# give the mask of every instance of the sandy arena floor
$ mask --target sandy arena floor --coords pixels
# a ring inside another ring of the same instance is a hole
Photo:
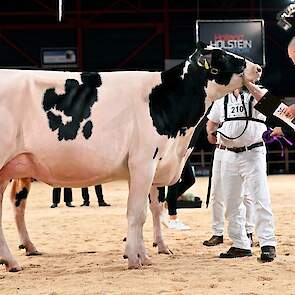
[[[3,266],[0,267],[0,295],[18,294],[23,295],[45,294],[49,295],[132,294],[136,295],[159,294],[231,294],[238,295],[273,294],[295,294],[295,195],[294,176],[269,176],[269,182],[276,221],[276,229],[278,244],[278,257],[274,263],[261,264],[257,260],[260,248],[254,248],[254,257],[230,260],[220,260],[217,255],[231,246],[227,237],[224,244],[211,248],[204,247],[201,242],[211,236],[210,225],[210,211],[204,207],[200,209],[179,209],[179,218],[192,227],[192,231],[178,232],[164,228],[164,235],[170,249],[174,252],[174,256],[158,255],[152,247],[152,221],[150,211],[144,229],[145,243],[154,265],[140,270],[127,270],[127,262],[122,257],[124,244],[122,240],[126,232],[126,216],[127,185],[124,181],[104,185],[105,200],[113,205],[108,208],[98,208],[93,189],[91,191],[91,208],[80,207],[81,197],[79,188],[74,190],[74,203],[77,208],[66,208],[62,202],[60,208],[50,210],[51,198],[51,188],[45,184],[33,183],[27,206],[27,224],[33,242],[44,255],[35,257],[27,257],[18,248],[18,236],[14,222],[8,196],[4,199],[4,230],[9,245],[13,253],[24,268],[20,273],[6,273]],[[198,178],[194,187],[190,190],[200,196],[204,201],[207,183],[207,178]]]

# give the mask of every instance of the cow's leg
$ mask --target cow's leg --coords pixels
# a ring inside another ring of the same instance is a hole
[[[29,256],[36,255],[40,255],[41,253],[37,251],[37,250],[33,244],[30,239],[26,228],[25,219],[25,214],[26,202],[28,194],[30,190],[31,184],[31,178],[25,178],[21,179],[17,179],[13,181],[10,197],[14,213],[16,224],[20,239],[20,244],[19,249],[26,249],[26,255]]]
[[[5,264],[7,270],[11,272],[16,272],[21,270],[21,268],[17,262],[12,255],[5,240],[2,227],[2,211],[3,195],[9,181],[5,181],[0,183],[0,264]]]
[[[164,253],[165,254],[170,254],[172,253],[164,242],[162,233],[160,220],[160,216],[163,210],[164,210],[162,205],[159,201],[159,189],[156,187],[152,186],[151,189],[149,197],[150,197],[150,209],[152,213],[153,219],[153,233],[154,241],[153,245],[154,247],[158,247],[158,253],[160,254]]]
[[[140,165],[131,165],[135,168],[133,169],[129,167],[130,176],[129,187],[129,194],[127,208],[128,228],[127,235],[127,239],[125,248],[125,252],[124,256],[128,258],[128,268],[140,268],[141,265],[150,265],[151,261],[146,252],[143,239],[143,225],[145,222],[147,210],[147,201],[154,173],[154,169],[150,167],[144,167]]]

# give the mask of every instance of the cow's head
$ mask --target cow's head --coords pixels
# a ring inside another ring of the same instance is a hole
[[[167,135],[173,138],[184,129],[192,127],[196,125],[205,110],[205,106],[204,102],[212,101],[222,97],[238,88],[240,88],[248,81],[254,81],[260,78],[262,72],[261,67],[241,57],[217,48],[210,47],[202,43],[198,43],[197,50],[183,63],[161,73],[162,83],[153,88],[149,96],[150,104],[150,113],[155,127],[160,135]]]
[[[203,71],[207,72],[208,80],[205,91],[208,99],[212,101],[217,99],[234,90],[241,87],[246,82],[259,80],[262,70],[260,66],[242,57],[215,47],[207,46],[200,41],[197,45],[197,50],[192,54],[187,62],[194,66],[203,68]]]

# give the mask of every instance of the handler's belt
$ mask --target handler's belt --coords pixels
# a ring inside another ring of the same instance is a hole
[[[264,145],[264,143],[262,142],[258,142],[256,143],[255,143],[249,146],[235,147],[227,147],[221,144],[217,144],[216,147],[223,150],[228,150],[236,153],[245,152],[245,151],[253,149]]]

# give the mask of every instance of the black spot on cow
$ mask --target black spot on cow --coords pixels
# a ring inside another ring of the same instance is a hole
[[[53,114],[50,110],[48,113],[47,111],[47,116],[49,121],[49,125],[51,129],[52,130],[54,131],[61,126],[62,122],[62,119],[60,115],[57,115]]]
[[[45,92],[43,102],[43,107],[48,116],[49,126],[52,131],[58,130],[58,140],[74,140],[76,137],[80,128],[81,123],[89,118],[91,114],[91,109],[94,103],[98,101],[97,90],[102,84],[100,75],[97,73],[90,73],[86,72],[81,74],[82,85],[76,79],[67,79],[65,83],[65,93],[60,95],[56,93],[54,88],[47,89]],[[88,120],[85,124],[82,131],[83,136],[87,139],[91,137],[93,126],[92,120]],[[59,115],[55,115],[53,111],[54,109],[61,112],[70,119],[65,123],[62,122],[62,117]]]
[[[15,205],[16,207],[20,206],[20,204],[22,200],[27,198],[28,194],[28,192],[27,188],[24,187],[20,192],[16,193],[16,198]]]
[[[160,135],[166,135],[169,137],[176,137],[177,133],[182,130],[185,130],[196,125],[200,117],[204,113],[205,86],[207,82],[207,72],[191,63],[188,67],[188,72],[182,79],[183,69],[186,63],[181,63],[181,64],[167,71],[162,72],[161,76],[162,80],[161,84],[152,89],[149,98],[150,114],[157,131]]]
[[[85,125],[84,126],[82,131],[85,138],[87,139],[91,136],[92,132],[93,125],[91,121],[87,121]]]
[[[157,148],[159,147],[157,147],[154,153],[153,158],[154,160],[157,154],[159,149]]]
[[[179,133],[180,131],[180,136],[185,136],[186,134],[187,128],[182,127],[181,129],[180,127]]]

